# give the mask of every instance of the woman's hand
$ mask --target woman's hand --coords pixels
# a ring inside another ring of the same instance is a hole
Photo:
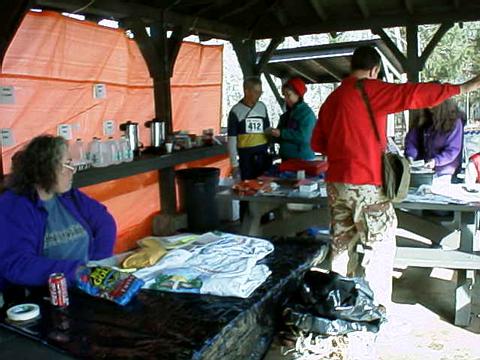
[[[279,129],[271,129],[271,136],[274,137],[280,137],[281,133]]]
[[[435,161],[436,160],[432,159],[428,161],[427,161],[424,166],[425,168],[430,169],[434,169],[435,167]]]

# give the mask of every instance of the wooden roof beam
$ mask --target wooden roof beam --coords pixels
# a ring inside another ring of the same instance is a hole
[[[281,95],[270,73],[266,72],[263,73],[266,79],[268,84],[272,91],[281,109],[282,108],[283,109],[284,102],[285,102],[283,97]]]
[[[382,28],[376,28],[371,30],[373,33],[379,35],[382,40],[390,51],[392,51],[392,52],[394,56],[400,63],[403,69],[407,69],[407,59],[405,55],[399,50],[397,46],[385,32]]]
[[[421,67],[423,68],[428,58],[431,54],[439,42],[449,29],[451,29],[454,25],[454,24],[450,22],[448,23],[443,23],[437,30],[425,48],[422,54],[419,59]]]
[[[255,30],[252,36],[257,39],[297,35],[301,35],[319,33],[324,33],[334,31],[340,32],[347,31],[364,29],[387,28],[398,26],[404,26],[407,24],[438,24],[454,20],[455,22],[466,21],[478,21],[478,13],[477,9],[480,10],[480,6],[474,3],[467,6],[463,6],[454,12],[452,11],[439,13],[425,12],[418,13],[417,9],[413,17],[405,12],[404,14],[386,15],[371,15],[369,19],[361,18],[352,19],[348,21],[340,21],[331,18],[327,21],[308,24],[298,24],[272,30],[273,29],[259,26]]]
[[[267,64],[270,59],[272,54],[275,50],[284,40],[283,36],[282,38],[278,38],[272,39],[271,40],[267,48],[262,54],[257,64],[257,69],[258,73],[262,73],[263,67]]]
[[[136,3],[114,0],[97,0],[82,11],[84,13],[98,15],[108,18],[114,18],[117,20],[134,17],[139,18],[148,23],[160,20],[171,26],[190,24],[188,31],[191,34],[203,33],[218,38],[225,39],[229,39],[233,37],[248,38],[249,34],[247,31],[228,24],[195,16],[180,14],[172,11]],[[85,0],[33,0],[35,5],[49,8],[61,11],[73,12],[85,6]]]
[[[309,0],[309,2],[312,7],[317,15],[322,21],[326,21],[328,20],[328,16],[326,11],[322,5],[321,2],[321,0]]]
[[[356,2],[364,18],[366,18],[366,19],[370,17],[370,11],[367,4],[365,0],[356,0]]]
[[[240,14],[260,1],[261,0],[251,0],[249,1],[244,1],[244,4],[241,6],[234,8],[232,11],[224,13],[219,17],[218,18],[219,20],[223,20],[234,15]]]
[[[404,0],[404,3],[407,10],[410,15],[414,14],[414,8],[412,3],[411,0]]]
[[[290,63],[285,63],[285,66],[293,72],[297,73],[300,76],[309,81],[313,83],[317,83],[317,79],[313,77],[308,74],[296,64],[294,63],[296,62],[292,62]]]
[[[334,78],[339,81],[341,81],[343,77],[336,67],[333,66],[324,59],[320,58],[316,59],[312,59],[312,60],[315,64],[315,65],[320,67],[326,72]]]

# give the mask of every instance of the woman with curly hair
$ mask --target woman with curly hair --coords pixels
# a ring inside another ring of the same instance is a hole
[[[418,125],[408,132],[405,139],[405,155],[410,160],[424,160],[426,168],[434,169],[437,181],[450,183],[452,176],[460,165],[463,139],[463,123],[457,107],[453,100],[449,99],[439,105],[430,109],[424,109],[421,114],[419,120]]]
[[[0,243],[0,291],[12,285],[31,286],[47,286],[49,274],[59,272],[64,273],[68,282],[73,282],[78,269],[90,260],[96,260],[111,256],[116,236],[116,223],[103,205],[76,189],[71,189],[74,170],[67,142],[61,137],[42,135],[31,140],[24,148],[13,156],[11,174],[7,177],[6,190],[0,196],[0,227],[2,231]]]

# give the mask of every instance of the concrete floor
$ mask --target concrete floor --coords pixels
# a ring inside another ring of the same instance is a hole
[[[435,270],[434,275],[443,278],[431,277],[432,269],[408,268],[401,273],[401,277],[394,279],[394,303],[390,310],[393,319],[390,324],[388,333],[375,344],[376,356],[372,355],[365,357],[369,359],[394,360],[471,360],[480,359],[480,319],[475,315],[469,328],[462,328],[452,325],[454,306],[453,298],[454,292],[454,282],[446,279],[456,275],[452,270]],[[265,360],[290,359],[295,357],[281,355],[287,348],[282,348],[277,339],[272,346]],[[478,279],[474,289],[475,299],[473,309],[474,314],[480,313],[480,283]],[[358,359],[361,357],[350,357],[342,359]],[[319,359],[323,357],[308,357],[308,359]],[[307,357],[297,357],[301,359],[307,359]]]

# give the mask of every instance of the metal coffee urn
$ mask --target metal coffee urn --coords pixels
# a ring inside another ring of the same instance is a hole
[[[150,129],[150,138],[151,140],[150,147],[156,149],[162,147],[165,141],[165,122],[157,119],[152,119],[152,120],[145,122],[145,126]]]
[[[140,148],[144,146],[143,145],[139,140],[139,132],[138,123],[129,121],[126,122],[121,124],[120,123],[119,127],[121,131],[124,131],[126,137],[130,148],[135,156],[139,155]]]

